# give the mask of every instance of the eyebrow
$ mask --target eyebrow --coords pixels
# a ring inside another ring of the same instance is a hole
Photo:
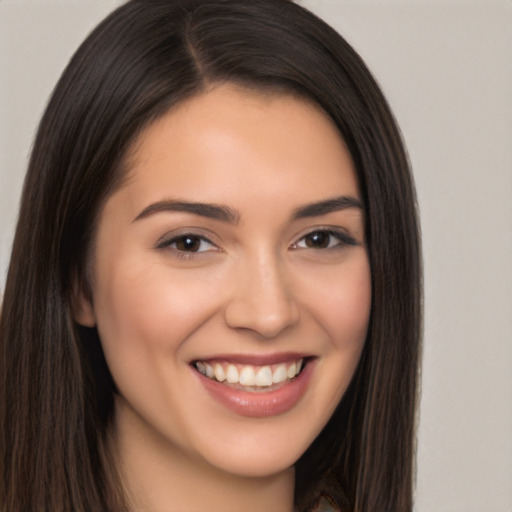
[[[164,212],[188,212],[200,216],[215,219],[237,225],[240,219],[240,214],[235,210],[227,206],[205,203],[171,200],[163,200],[151,204],[139,213],[133,222],[140,220],[154,214]]]
[[[294,211],[293,219],[300,219],[310,217],[316,217],[324,215],[349,208],[355,208],[363,210],[363,206],[360,200],[352,196],[341,196],[317,202],[300,207]]]
[[[163,200],[151,204],[135,217],[134,222],[155,214],[165,212],[184,212],[233,224],[238,224],[240,220],[240,213],[236,210],[227,206],[208,203],[204,203],[173,200]],[[355,208],[363,210],[363,206],[358,198],[351,196],[339,196],[300,207],[295,210],[292,216],[294,220],[325,215],[333,212],[350,208]]]

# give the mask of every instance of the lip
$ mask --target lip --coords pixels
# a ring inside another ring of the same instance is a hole
[[[238,354],[217,354],[213,356],[202,358],[198,358],[193,361],[211,362],[222,361],[235,364],[242,364],[258,366],[270,365],[290,362],[302,359],[312,358],[311,354],[306,354],[294,352],[262,355]]]
[[[206,390],[216,401],[237,414],[248,417],[263,418],[284,414],[293,408],[300,400],[307,390],[315,364],[315,358],[308,358],[307,363],[299,375],[292,380],[285,383],[276,389],[268,391],[252,392],[234,388],[207,377],[192,368],[197,377]],[[296,354],[288,355],[283,354],[278,357],[272,356],[222,356],[218,355],[209,359],[200,359],[204,361],[223,360],[243,364],[275,364],[302,358]]]

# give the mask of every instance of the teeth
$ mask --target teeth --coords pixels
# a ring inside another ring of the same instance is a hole
[[[281,364],[274,370],[272,380],[273,383],[280,383],[285,381],[288,377],[286,366],[283,364]]]
[[[197,370],[201,373],[201,374],[206,375],[206,367],[205,363],[201,362],[197,362],[196,365]]]
[[[222,382],[226,379],[226,375],[224,369],[221,365],[217,363],[214,368],[214,376],[217,381]]]
[[[247,366],[240,373],[239,379],[239,383],[245,386],[252,386],[256,385],[257,381],[257,377],[255,373],[254,368]]]
[[[271,366],[263,366],[256,374],[256,385],[260,387],[269,386],[272,384],[272,371],[270,367]]]
[[[237,369],[234,365],[230,364],[227,369],[226,375],[226,379],[229,383],[234,384],[239,382],[239,374]]]
[[[272,367],[268,365],[261,367],[256,367],[249,365],[238,367],[234,364],[218,363],[218,362],[213,365],[203,361],[196,361],[195,366],[200,373],[209,378],[221,382],[227,381],[230,384],[240,384],[241,386],[262,388],[282,383],[297,376],[301,371],[303,364],[303,359],[287,364],[282,364]]]

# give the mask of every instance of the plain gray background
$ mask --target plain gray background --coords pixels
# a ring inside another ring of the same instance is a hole
[[[383,88],[401,126],[410,155],[417,185],[423,232],[425,267],[425,330],[422,396],[419,428],[416,512],[512,512],[512,79],[512,0],[455,1],[451,0],[305,0],[299,3],[313,10],[341,32],[363,56]],[[94,25],[119,2],[112,0],[0,0],[0,293],[3,288],[22,181],[34,131],[49,94],[71,54]]]

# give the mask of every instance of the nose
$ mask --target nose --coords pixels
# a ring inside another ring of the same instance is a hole
[[[234,329],[243,329],[251,331],[265,339],[274,338],[286,329],[294,325],[299,320],[299,308],[293,294],[285,272],[276,258],[261,256],[252,265],[245,265],[240,270],[237,281],[232,288],[233,292],[225,309],[225,319],[228,326]]]

